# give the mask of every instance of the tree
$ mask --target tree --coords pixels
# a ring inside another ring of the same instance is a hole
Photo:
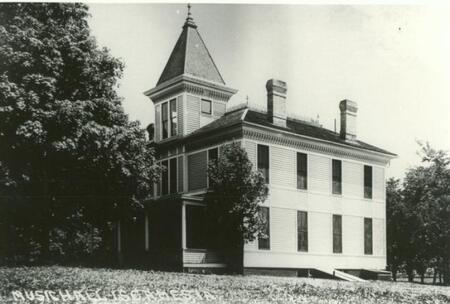
[[[420,166],[410,169],[406,174],[404,184],[404,197],[406,208],[404,213],[406,219],[404,222],[408,228],[406,231],[409,246],[405,248],[406,261],[406,267],[408,274],[409,280],[412,281],[414,268],[418,272],[422,279],[431,259],[431,252],[434,244],[430,243],[429,232],[427,228],[427,222],[429,219],[429,209],[425,207],[431,200],[430,193],[427,189],[428,176],[426,168]]]
[[[264,232],[264,221],[259,215],[259,204],[264,202],[268,194],[268,188],[263,177],[259,172],[252,170],[252,165],[245,151],[237,141],[222,146],[217,160],[211,161],[208,165],[208,174],[210,185],[210,191],[206,194],[207,212],[209,223],[208,229],[210,246],[229,253],[231,270],[242,273],[243,267],[243,247],[246,242],[252,241],[260,234]]]
[[[154,159],[153,152],[139,123],[130,121],[124,112],[116,92],[117,82],[122,73],[123,64],[111,56],[108,50],[99,48],[88,26],[88,6],[76,3],[21,3],[2,3],[0,8],[0,194],[4,198],[1,203],[7,206],[2,221],[4,228],[8,230],[10,253],[28,256],[33,252],[38,256],[49,257],[52,238],[71,240],[74,233],[86,222],[108,234],[111,221],[121,215],[132,212],[149,193],[151,184],[158,172]]]
[[[427,268],[432,267],[444,274],[444,283],[450,285],[450,159],[446,152],[432,149],[429,144],[419,143],[420,147],[419,155],[423,158],[421,165],[409,169],[405,176],[402,190],[400,190],[398,180],[389,180],[387,187],[387,208],[388,260],[394,274],[398,265],[404,264],[409,280],[412,281],[414,276],[414,270],[418,272],[423,283]]]
[[[408,228],[405,224],[406,224],[404,203],[401,191],[400,180],[398,179],[390,178],[386,184],[386,197],[387,231],[387,262],[395,282],[397,278],[397,273],[403,265],[405,259],[404,255],[407,239],[406,232]]]
[[[418,204],[419,208],[417,213],[421,219],[423,224],[423,234],[422,238],[426,244],[430,244],[427,248],[430,260],[436,264],[444,276],[444,284],[450,285],[450,186],[450,158],[446,152],[441,150],[435,150],[428,144],[419,143],[421,147],[420,153],[423,165],[417,168],[418,172],[423,172],[422,179],[414,181],[423,183],[423,194]]]

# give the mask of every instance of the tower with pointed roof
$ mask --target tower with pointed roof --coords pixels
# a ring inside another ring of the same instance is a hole
[[[162,73],[155,87],[143,93],[152,100],[155,106],[155,118],[154,141],[158,142],[182,137],[191,133],[203,126],[220,117],[225,113],[228,100],[238,91],[227,86],[219,71],[198,30],[190,11],[190,5],[188,5],[188,14],[180,35],[173,49]]]

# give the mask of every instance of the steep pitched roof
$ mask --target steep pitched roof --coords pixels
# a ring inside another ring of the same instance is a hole
[[[158,85],[179,75],[186,74],[217,83],[224,84],[225,83],[216,66],[208,50],[197,29],[197,27],[192,18],[189,12],[181,34],[178,39],[166,65],[156,85]]]
[[[319,126],[306,122],[295,119],[288,118],[286,128],[275,125],[271,123],[267,114],[253,110],[245,108],[226,113],[224,116],[197,130],[188,136],[188,138],[205,134],[211,132],[217,131],[236,124],[247,122],[269,127],[305,136],[344,145],[394,156],[396,156],[396,154],[390,152],[359,140],[352,141],[348,141],[341,138],[340,134]]]

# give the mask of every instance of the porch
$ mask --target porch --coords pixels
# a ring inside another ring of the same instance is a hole
[[[199,270],[202,272],[217,272],[217,270],[225,270],[226,266],[223,255],[218,252],[208,250],[206,231],[207,231],[206,216],[206,207],[201,197],[190,197],[182,201],[181,220],[182,250],[183,271],[196,272]]]

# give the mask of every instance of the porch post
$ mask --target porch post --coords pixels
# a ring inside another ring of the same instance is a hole
[[[148,251],[149,249],[149,226],[148,211],[145,211],[145,250]]]
[[[117,249],[119,256],[121,252],[121,220],[118,220],[117,227]]]
[[[119,266],[122,266],[123,264],[122,248],[121,239],[121,220],[118,220],[117,225],[117,252],[118,262]]]
[[[182,232],[181,230],[182,236],[182,248],[183,250],[186,249],[186,206],[184,201],[182,201],[182,215],[181,224]]]

